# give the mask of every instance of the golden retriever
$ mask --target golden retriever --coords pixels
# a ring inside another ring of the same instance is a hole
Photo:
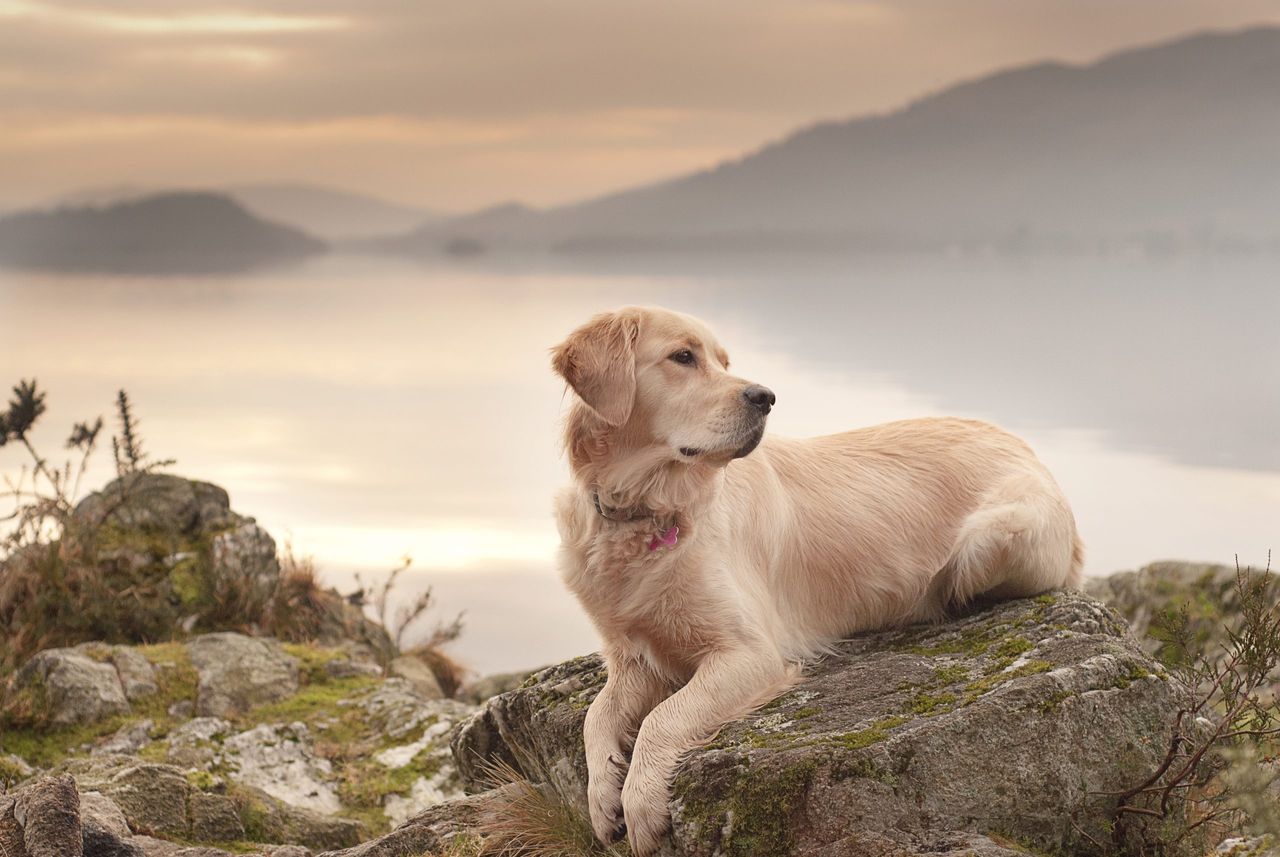
[[[729,356],[703,322],[668,310],[631,307],[596,316],[553,349],[553,367],[577,394],[567,417],[565,441],[574,482],[556,498],[563,576],[602,636],[608,680],[588,711],[584,728],[590,817],[596,837],[609,843],[625,830],[635,857],[652,855],[669,826],[669,786],[680,756],[710,739],[720,727],[778,695],[796,681],[801,663],[852,632],[939,618],[978,595],[1018,597],[1079,584],[1083,555],[1071,509],[1055,481],[1024,442],[987,423],[957,419],[907,420],[804,441],[763,436],[775,396],[769,389],[729,374]]]

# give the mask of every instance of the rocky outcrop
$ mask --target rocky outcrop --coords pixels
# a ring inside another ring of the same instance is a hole
[[[12,689],[6,701],[6,708],[14,719],[39,720],[58,726],[92,723],[129,710],[129,704],[117,670],[111,663],[102,663],[75,649],[58,648],[42,651],[25,664],[14,679]]]
[[[74,783],[69,777],[44,778],[10,798],[0,797],[0,853],[30,857],[80,857],[84,854],[80,820],[79,796]]]
[[[285,653],[277,641],[229,633],[216,633],[197,637],[188,644],[188,654],[198,676],[196,709],[201,716],[224,717],[242,713],[257,705],[284,699],[297,692],[299,685],[297,660]]]
[[[1002,849],[996,839],[1058,851],[1087,850],[1080,831],[1102,838],[1107,819],[1101,792],[1130,785],[1158,763],[1175,709],[1187,691],[1132,642],[1122,621],[1106,607],[1083,595],[1057,593],[999,605],[946,624],[864,635],[842,643],[833,654],[811,667],[801,685],[760,711],[725,727],[709,746],[688,756],[677,773],[672,798],[671,853],[687,857],[719,855],[849,855],[931,852],[951,841],[962,851],[978,834],[993,838],[979,850]],[[458,734],[453,748],[469,791],[488,787],[487,765],[506,761],[533,782],[547,785],[585,816],[586,772],[580,733],[585,711],[606,678],[600,659],[591,655],[546,670],[525,686],[493,699]]]
[[[1165,655],[1166,640],[1159,630],[1163,617],[1170,612],[1185,609],[1192,637],[1211,649],[1225,641],[1224,629],[1235,624],[1240,618],[1239,592],[1237,586],[1237,570],[1234,566],[1168,561],[1149,564],[1135,571],[1123,571],[1107,576],[1086,579],[1085,591],[1109,605],[1125,618],[1145,650],[1158,656]],[[1263,582],[1263,572],[1243,568],[1240,572],[1247,581]],[[1273,599],[1280,587],[1273,576],[1266,583]]]
[[[108,524],[127,530],[133,529],[192,536],[221,530],[235,525],[241,518],[230,510],[229,496],[225,490],[213,484],[160,473],[138,473],[114,480],[100,491],[89,495],[77,505],[74,514],[76,522],[86,526],[99,527]]]
[[[133,647],[92,644],[40,653],[22,672],[34,676],[6,699],[5,712],[47,710],[52,717],[8,718],[0,728],[0,751],[16,748],[33,752],[29,758],[0,754],[0,784],[38,780],[39,769],[72,778],[95,813],[82,824],[100,850],[119,840],[102,854],[174,854],[173,842],[214,843],[236,842],[287,843],[317,850],[341,849],[463,794],[450,751],[450,734],[475,708],[452,700],[426,698],[407,679],[383,676],[360,643],[330,649],[220,632],[186,642]],[[111,688],[111,707],[89,705],[104,696],[103,686]]]
[[[436,676],[426,663],[412,655],[402,655],[393,659],[388,666],[387,671],[389,675],[404,679],[410,683],[419,694],[426,698],[433,699],[443,698],[445,695]]]

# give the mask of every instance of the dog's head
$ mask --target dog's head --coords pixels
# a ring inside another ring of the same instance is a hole
[[[706,325],[690,316],[662,309],[631,307],[593,317],[553,350],[553,366],[578,395],[588,411],[577,419],[594,419],[602,430],[624,440],[626,448],[652,459],[721,464],[750,453],[760,443],[775,396],[769,389],[729,374],[729,357]]]

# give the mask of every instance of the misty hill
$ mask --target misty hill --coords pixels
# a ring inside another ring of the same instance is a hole
[[[931,95],[895,113],[816,125],[755,153],[706,171],[562,208],[426,227],[398,241],[398,249],[421,252],[464,238],[490,245],[552,246],[576,250],[717,247],[926,247],[968,242],[1089,249],[1107,241],[1139,238],[1215,244],[1277,239],[1280,229],[1280,28],[1258,28],[1239,32],[1203,34],[1159,46],[1128,50],[1087,66],[1043,63],[999,73]]]
[[[441,218],[441,214],[418,208],[389,202],[369,195],[319,186],[298,184],[256,184],[229,187],[224,190],[251,212],[265,219],[294,226],[320,238],[333,242],[362,239],[407,231]]]
[[[392,203],[370,195],[316,185],[292,183],[258,183],[215,188],[171,188],[133,184],[123,184],[89,188],[57,198],[50,207],[79,208],[113,205],[163,193],[194,191],[224,194],[237,201],[250,212],[264,219],[294,227],[326,241],[339,242],[401,233],[441,219],[443,215],[425,209]]]
[[[30,269],[139,274],[196,274],[233,273],[294,260],[326,250],[326,245],[298,230],[259,219],[226,195],[201,192],[165,193],[100,207],[67,208],[23,212],[0,218],[0,264]]]

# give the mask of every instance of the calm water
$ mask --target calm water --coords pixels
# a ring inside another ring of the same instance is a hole
[[[662,304],[705,317],[728,347],[737,373],[769,385],[780,397],[770,431],[801,437],[920,414],[959,414],[997,421],[1031,440],[1070,496],[1089,549],[1088,571],[1101,574],[1164,557],[1260,563],[1280,536],[1280,260],[1272,259],[1098,260],[742,258],[721,265],[697,258],[500,262],[435,267],[356,257],[332,257],[302,268],[230,280],[57,278],[0,272],[0,383],[35,375],[50,392],[50,408],[36,441],[54,453],[74,420],[109,411],[115,390],[124,385],[133,396],[151,452],[179,460],[175,471],[228,487],[234,505],[316,560],[331,582],[347,588],[354,570],[373,576],[410,554],[418,571],[404,592],[433,583],[444,612],[467,610],[467,632],[455,651],[481,671],[531,666],[594,648],[594,635],[554,576],[550,494],[566,475],[556,436],[563,387],[548,369],[547,349],[592,312],[628,303]],[[0,472],[16,471],[18,451],[3,449]],[[109,476],[109,453],[99,461],[98,481]]]

